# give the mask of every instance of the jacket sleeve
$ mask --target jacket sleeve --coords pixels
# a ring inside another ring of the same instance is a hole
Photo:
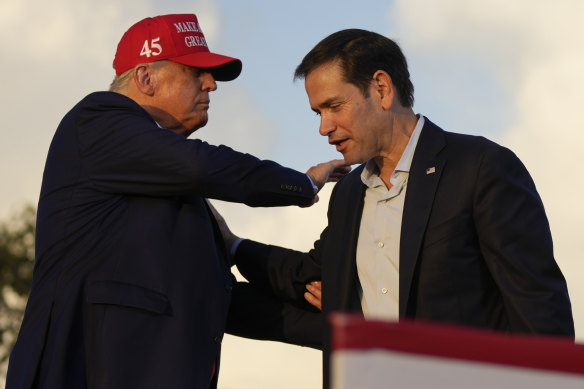
[[[67,120],[72,122],[70,128],[75,128],[80,158],[81,177],[88,177],[95,189],[108,193],[158,196],[193,195],[235,202],[242,202],[252,206],[272,206],[292,204],[309,205],[315,194],[309,180],[305,174],[283,167],[273,161],[262,161],[251,155],[237,152],[226,146],[213,146],[196,139],[188,139],[171,131],[159,128],[147,113],[137,104],[121,95],[111,94],[108,98],[88,97]]]
[[[510,150],[500,147],[492,147],[484,153],[478,173],[476,191],[474,195],[474,217],[479,239],[479,245],[491,273],[501,292],[511,331],[574,336],[573,320],[566,282],[554,258],[551,232],[541,199],[529,174],[518,158]]]
[[[284,301],[289,302],[303,309],[316,310],[304,298],[307,282],[322,279],[319,253],[320,240],[315,243],[315,248],[308,253],[304,253],[293,250],[265,244],[249,240],[243,240],[239,246],[234,259],[240,273],[255,287],[266,292],[271,293]],[[326,234],[326,229],[322,234]]]
[[[288,343],[320,349],[321,347],[323,327],[322,313],[312,312],[301,309],[278,299],[270,292],[256,288],[249,283],[241,282],[235,282],[233,286],[231,302],[227,321],[226,332],[233,335],[254,339],[276,341]]]

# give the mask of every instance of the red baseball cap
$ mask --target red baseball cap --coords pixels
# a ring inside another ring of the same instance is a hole
[[[242,62],[238,59],[210,52],[196,16],[192,14],[170,14],[143,19],[135,24],[126,31],[119,42],[113,64],[117,76],[142,63],[147,63],[162,60],[168,60],[193,67],[209,69],[217,81],[229,81],[235,79],[240,74],[242,67]]]

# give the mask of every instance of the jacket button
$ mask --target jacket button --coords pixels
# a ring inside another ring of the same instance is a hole
[[[216,344],[221,345],[222,339],[222,337],[220,336],[215,336],[214,341]]]

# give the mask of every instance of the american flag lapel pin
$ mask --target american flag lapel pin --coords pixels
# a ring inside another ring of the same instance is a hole
[[[426,169],[426,173],[427,175],[434,174],[436,172],[436,168],[433,166],[431,167]]]

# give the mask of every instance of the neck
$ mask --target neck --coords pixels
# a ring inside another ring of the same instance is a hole
[[[169,130],[185,136],[188,136],[193,131],[187,132],[174,117],[164,110],[157,107],[153,97],[134,88],[127,88],[118,92],[132,99],[146,111],[162,128]]]
[[[418,118],[410,107],[400,112],[393,112],[389,125],[391,129],[389,133],[391,137],[388,147],[381,152],[379,156],[375,157],[374,160],[380,171],[379,175],[381,179],[385,184],[387,188],[391,188],[391,184],[390,180],[400,159],[407,145],[416,126]]]

